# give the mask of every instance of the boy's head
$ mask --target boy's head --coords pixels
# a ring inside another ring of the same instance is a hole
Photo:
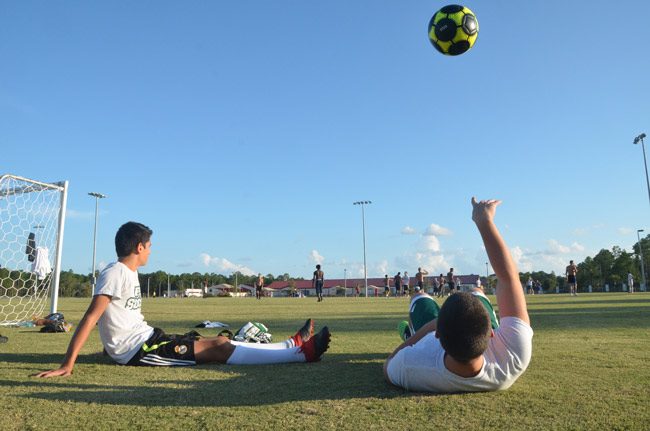
[[[120,227],[117,232],[115,238],[115,245],[118,258],[125,258],[132,254],[139,254],[139,245],[148,250],[148,244],[153,233],[150,228],[140,223],[134,222],[127,222]]]
[[[487,348],[491,333],[491,323],[487,312],[480,300],[470,293],[460,292],[449,297],[444,303],[440,310],[437,323],[436,335],[440,340],[442,346],[449,355],[459,362],[468,362],[482,355]]]
[[[320,270],[321,269],[321,265],[319,264],[317,264],[316,267],[317,270]]]

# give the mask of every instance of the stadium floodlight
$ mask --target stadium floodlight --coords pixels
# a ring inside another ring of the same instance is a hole
[[[640,232],[644,232],[644,230],[642,229],[638,229],[637,232],[638,243],[641,265],[642,283],[641,290],[645,291],[646,289],[646,277],[645,273],[644,264],[643,254],[641,240],[639,234]]]
[[[368,288],[367,275],[366,252],[365,227],[365,217],[364,206],[373,203],[370,201],[357,201],[352,203],[355,205],[360,205],[362,210],[362,221],[363,243],[364,269],[365,293],[365,297],[368,298]]]
[[[641,142],[642,150],[643,151],[644,163],[646,179],[646,184],[647,184],[649,203],[650,201],[650,181],[648,177],[648,170],[645,150],[644,143],[644,139],[647,135],[645,133],[641,133],[641,134],[635,137],[633,141],[635,145]]]
[[[97,234],[98,214],[98,204],[99,200],[108,197],[105,195],[100,193],[94,192],[89,192],[88,195],[94,197],[96,201],[95,210],[95,220],[94,229],[93,244],[92,267],[91,284],[92,288],[91,297],[94,291],[96,284],[96,268],[95,264],[96,260],[96,238]]]

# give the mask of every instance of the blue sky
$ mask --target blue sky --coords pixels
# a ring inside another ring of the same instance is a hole
[[[486,256],[470,217],[470,197],[503,199],[496,218],[521,270],[562,271],[570,258],[578,261],[614,244],[631,250],[638,229],[650,229],[650,215],[641,148],[631,143],[636,134],[650,131],[650,61],[647,32],[648,2],[563,1],[525,2],[502,0],[468,2],[480,22],[480,35],[472,51],[455,58],[438,54],[427,40],[427,22],[443,2],[365,1],[323,2],[281,1],[213,2],[32,2],[0,2],[0,172],[47,181],[69,180],[70,184],[62,269],[90,273],[95,200],[86,194],[93,190],[110,196],[101,202],[97,255],[100,266],[114,260],[113,235],[122,222],[135,219],[154,229],[152,258],[144,271],[290,274],[309,278],[314,265],[321,262],[329,278],[362,276],[363,255],[360,208],[351,204],[359,199],[373,201],[366,209],[368,276],[417,271],[418,265],[437,273],[454,266],[459,273],[485,273]]]

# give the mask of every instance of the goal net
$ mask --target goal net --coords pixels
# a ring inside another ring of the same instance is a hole
[[[10,325],[25,321],[30,321],[35,317],[41,317],[49,296],[51,297],[50,312],[56,312],[57,304],[62,245],[68,182],[46,183],[11,175],[0,175],[0,325]]]

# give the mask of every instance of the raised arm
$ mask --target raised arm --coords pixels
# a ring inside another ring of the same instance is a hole
[[[41,377],[46,378],[60,376],[68,376],[72,374],[73,368],[79,353],[100,317],[101,317],[112,298],[106,295],[97,295],[93,297],[90,305],[78,326],[70,342],[62,364],[59,369],[46,371],[33,375],[36,377]]]
[[[476,225],[482,238],[491,264],[497,277],[497,283],[496,295],[500,318],[512,316],[520,319],[529,324],[530,322],[525,299],[517,268],[505,243],[494,222],[496,207],[502,202],[498,200],[489,200],[477,202],[472,196],[472,203],[473,209],[472,218]]]

